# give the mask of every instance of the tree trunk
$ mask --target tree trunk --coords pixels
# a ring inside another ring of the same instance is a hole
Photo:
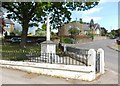
[[[25,48],[27,39],[28,28],[29,28],[28,22],[24,22],[22,25],[23,28],[21,37],[21,41],[20,46],[23,48]]]

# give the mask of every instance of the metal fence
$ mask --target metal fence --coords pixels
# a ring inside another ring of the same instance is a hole
[[[97,53],[96,56],[96,73],[99,73],[100,71],[100,53]]]
[[[88,61],[88,57],[87,59],[88,55],[80,55],[73,53],[69,53],[65,52],[67,53],[56,53],[58,54],[52,53],[43,53],[37,56],[35,55],[29,55],[28,53],[27,57],[30,62],[46,63],[54,64],[58,64],[73,65],[86,65],[87,67]]]
[[[84,55],[88,54],[89,49],[82,49],[71,47],[66,47],[66,51],[69,52],[77,53],[78,54],[82,54],[80,55],[84,54],[86,54]]]
[[[82,54],[67,52],[52,53],[42,53],[42,54],[39,52],[34,52],[36,51],[32,52],[24,52],[26,51],[22,52],[16,51],[14,52],[6,51],[2,53],[2,59],[10,60],[19,61],[27,61],[34,62],[43,63],[58,64],[73,65],[86,65],[87,67],[88,61],[88,54]]]
[[[88,63],[88,50],[86,49],[87,50],[83,49],[79,49],[70,47],[66,47],[66,52],[49,53],[42,53],[41,55],[40,51],[27,51],[23,50],[19,51],[9,51],[11,50],[5,51],[7,50],[2,51],[2,59],[6,60],[19,61],[25,61],[36,62],[43,63],[58,64],[73,65],[86,65],[87,67]]]

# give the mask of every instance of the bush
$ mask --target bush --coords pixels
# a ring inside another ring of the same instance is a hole
[[[61,41],[62,43],[73,44],[73,41],[75,41],[71,38],[62,38]]]
[[[12,32],[11,31],[10,36],[15,36],[15,34],[16,33]]]
[[[87,35],[86,33],[87,37],[94,39],[94,34],[93,34],[89,32]]]

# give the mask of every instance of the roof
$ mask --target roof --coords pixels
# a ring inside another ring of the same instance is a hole
[[[94,25],[94,29],[97,30],[95,29],[100,29],[100,25],[97,23],[95,24]]]
[[[88,30],[90,30],[89,25],[90,24],[82,24],[82,28],[87,31]]]
[[[3,20],[6,22],[4,23],[9,24],[14,24],[10,19],[7,18]]]
[[[83,30],[91,30],[89,28],[89,24],[85,23],[87,24],[82,24],[78,22],[71,22],[69,23],[64,25],[66,29],[67,26],[67,28],[71,28],[75,27],[81,29],[81,26]]]

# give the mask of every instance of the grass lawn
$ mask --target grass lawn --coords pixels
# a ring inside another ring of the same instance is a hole
[[[25,60],[26,54],[34,53],[35,54],[40,54],[41,49],[40,45],[27,45],[25,49],[22,48],[18,45],[20,44],[9,44],[5,45],[2,45],[2,52],[1,50],[2,54],[2,59],[13,60],[22,60],[24,58]]]

